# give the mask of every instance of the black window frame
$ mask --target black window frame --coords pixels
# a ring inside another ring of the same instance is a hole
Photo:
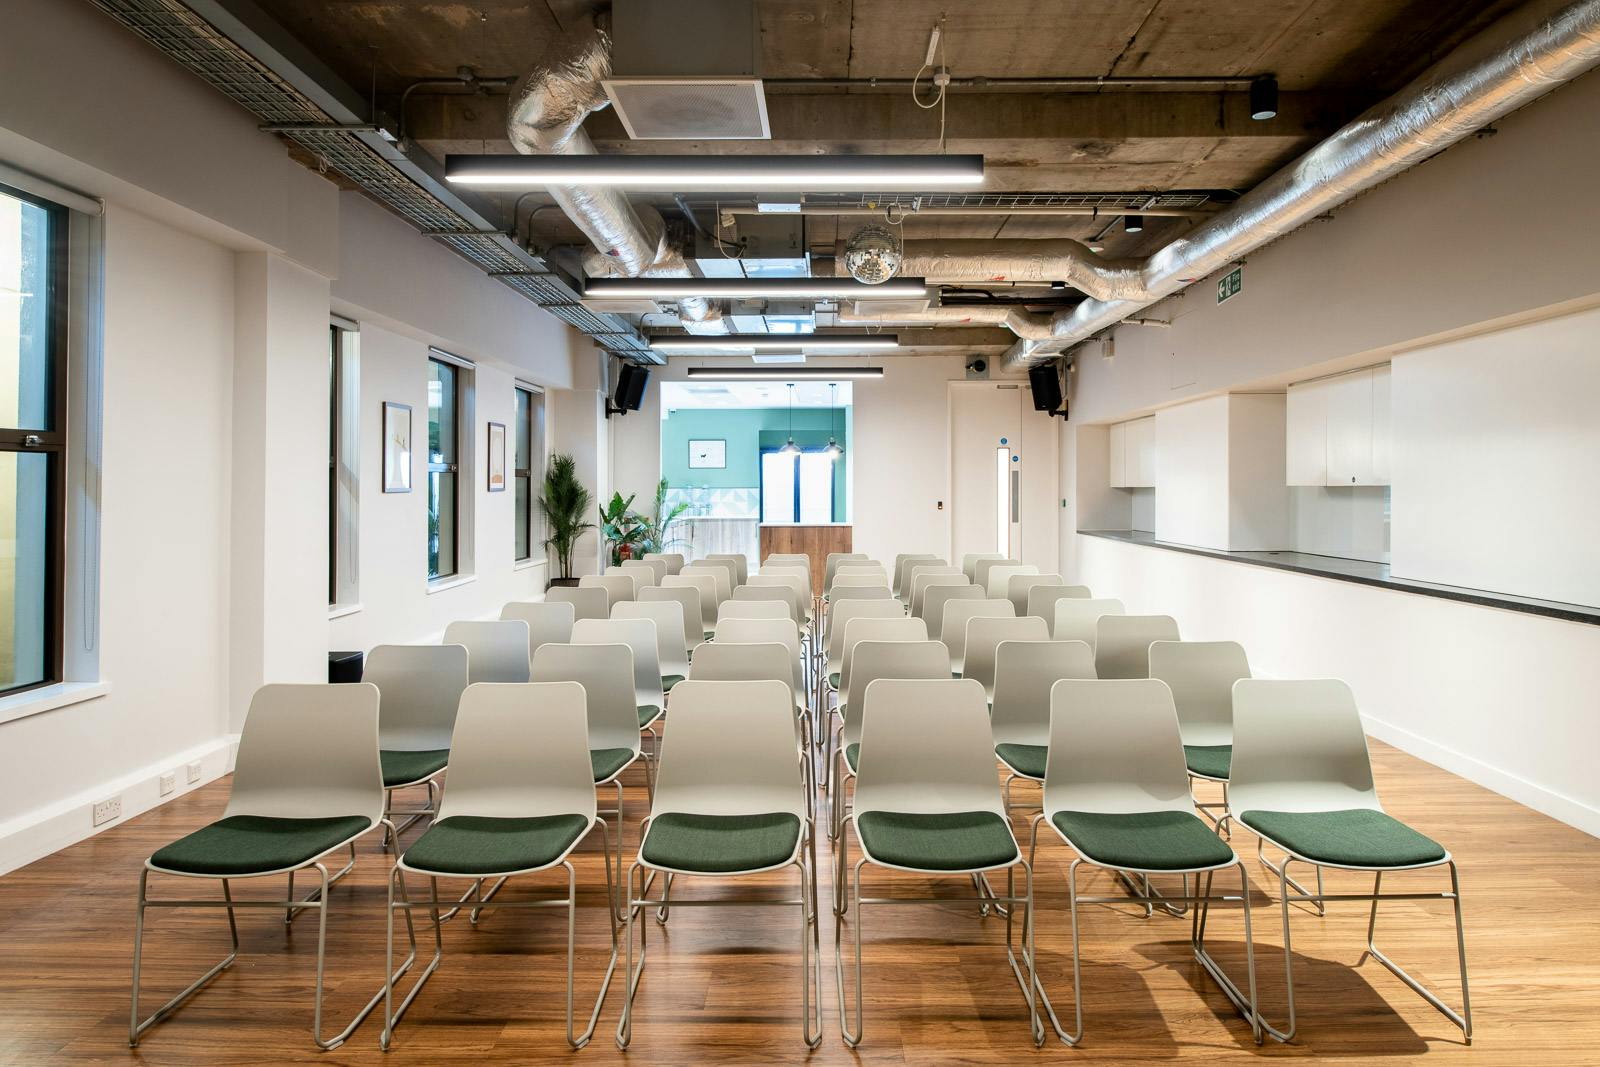
[[[329,323],[329,351],[330,377],[329,381],[330,419],[328,473],[328,603],[330,608],[338,606],[339,573],[338,568],[339,547],[338,482],[339,443],[341,438],[344,378],[341,329],[336,323]]]
[[[67,207],[0,183],[0,192],[44,210],[49,218],[49,242],[46,287],[48,306],[48,358],[50,428],[0,427],[0,452],[47,454],[47,484],[44,600],[42,625],[45,638],[43,677],[35,682],[0,688],[2,697],[61,683],[65,679],[64,652],[64,580],[68,414],[68,356],[69,322],[68,278],[71,213]]]
[[[428,452],[426,494],[429,516],[437,512],[433,474],[452,474],[451,486],[454,499],[450,517],[450,563],[448,571],[444,566],[443,552],[439,553],[439,563],[436,570],[432,563],[434,556],[431,523],[428,532],[428,581],[445,581],[458,577],[461,572],[460,530],[461,526],[461,481],[460,462],[462,442],[461,428],[464,405],[462,367],[454,361],[429,353],[429,364],[436,364],[449,372],[452,389],[451,448],[448,452],[456,457],[456,462],[437,462],[433,460],[431,416],[432,404],[428,405],[429,420],[427,430]],[[447,454],[441,446],[440,455]]]
[[[534,401],[536,390],[529,386],[518,384],[514,388],[514,412],[516,416],[516,425],[512,443],[513,501],[517,498],[517,489],[526,482],[526,489],[522,496],[523,506],[516,509],[513,532],[513,548],[514,562],[521,563],[535,559],[534,522],[534,511],[537,506],[532,474],[536,445],[534,437]],[[526,467],[517,465],[517,455],[520,451],[516,438],[525,433],[528,441]],[[517,555],[517,544],[525,539],[527,555]]]

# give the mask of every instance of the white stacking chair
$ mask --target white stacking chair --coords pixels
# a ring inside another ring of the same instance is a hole
[[[815,837],[801,767],[794,750],[792,699],[786,686],[776,681],[690,681],[682,684],[674,707],[672,728],[663,744],[656,792],[638,853],[627,877],[625,995],[616,1041],[623,1050],[631,1043],[633,995],[642,976],[648,922],[638,923],[641,956],[638,973],[633,968],[634,927],[643,909],[671,906],[735,906],[784,904],[797,907],[801,939],[802,1029],[805,1045],[815,1049],[822,1039],[820,919],[817,915]],[[792,866],[799,870],[799,898],[777,901],[772,896],[667,900],[673,877],[734,877],[782,870]],[[644,876],[652,871],[668,876],[662,898],[647,900]],[[749,1009],[748,995],[740,1003]]]
[[[910,614],[914,617],[923,618],[926,599],[926,591],[933,586],[960,586],[969,584],[962,575],[951,573],[932,573],[925,569],[919,569],[913,583],[912,599],[909,604]]]
[[[629,647],[632,661],[632,673],[639,730],[647,729],[661,717],[665,708],[664,686],[661,673],[655,622],[647,618],[616,618],[604,620],[582,620],[575,624],[572,640],[573,645],[600,645],[623,644]]]
[[[991,726],[996,755],[1008,773],[1003,787],[1008,812],[1012,808],[1011,785],[1017,777],[1041,783],[1045,777],[1051,716],[1051,691],[1055,682],[1062,679],[1095,679],[1093,653],[1084,641],[1002,641],[996,648]]]
[[[887,619],[906,618],[899,602],[891,600],[862,599],[843,601],[829,608],[826,638],[826,653],[824,675],[827,684],[835,690],[839,687],[842,656],[848,623],[854,618],[870,618]]]
[[[715,602],[717,606],[731,598],[733,590],[731,581],[732,567],[730,562],[727,566],[713,563],[697,563],[684,567],[679,574],[679,578],[700,577],[709,577],[713,579]],[[708,617],[715,619],[714,606]]]
[[[602,577],[628,576],[632,581],[632,595],[623,599],[635,599],[639,589],[649,584],[654,572],[649,567],[642,570],[628,569],[626,561],[622,564],[607,566],[602,573]],[[614,599],[612,603],[618,602]]]
[[[1189,776],[1221,784],[1222,794],[1221,804],[1196,803],[1203,814],[1220,824],[1222,816],[1211,813],[1215,807],[1225,815],[1228,809],[1228,786],[1233,734],[1232,698],[1234,682],[1251,676],[1245,649],[1236,642],[1156,641],[1149,646],[1149,676],[1164,681],[1172,692]]]
[[[1021,561],[1013,558],[994,556],[983,556],[975,561],[973,574],[969,580],[982,587],[987,591],[989,575],[992,569],[998,566],[1021,566]]]
[[[803,651],[799,628],[787,617],[761,619],[753,618],[729,619],[725,628],[719,628],[719,640],[714,644],[725,644],[733,648],[736,655],[741,646],[779,644],[785,649],[790,666],[787,679],[796,696],[797,707],[803,715],[807,710]]]
[[[749,558],[742,554],[726,553],[711,553],[702,558],[708,561],[731,561],[734,565],[733,579],[735,586],[743,584],[749,579]]]
[[[1179,635],[1176,620],[1164,615],[1116,615],[1104,615],[1097,620],[1095,648],[1097,677],[1104,679],[1133,679],[1149,677],[1149,646],[1155,641],[1178,641]]]
[[[888,585],[889,580],[886,570],[877,564],[864,564],[859,566],[849,565],[840,568],[835,574],[828,587],[829,591],[848,586],[865,586]]]
[[[717,622],[720,633],[721,624],[730,619],[776,619],[785,620],[795,625],[793,605],[786,599],[774,598],[772,599],[735,599],[722,604],[718,610]]]
[[[665,563],[667,567],[666,574],[670,576],[678,574],[685,564],[685,557],[680,553],[645,553],[642,558],[647,561],[654,560],[659,560]]]
[[[668,589],[682,588],[694,590],[700,602],[699,613],[702,637],[709,639],[714,633],[719,603],[717,589],[716,576],[708,572],[688,573],[691,568],[686,568],[677,575],[669,575],[663,582],[663,588]]]
[[[888,587],[884,585],[870,585],[836,584],[830,592],[829,597],[830,605],[844,600],[857,599],[893,599],[892,594]]]
[[[752,576],[746,586],[753,588],[772,587],[789,589],[797,615],[797,621],[808,627],[812,619],[812,601],[811,590],[808,578],[798,573],[764,572]]]
[[[547,601],[509,602],[503,606],[500,618],[505,621],[519,619],[528,624],[530,654],[543,644],[552,642],[563,643],[570,641],[572,627],[576,619],[575,609],[571,602]]]
[[[532,682],[576,682],[584,688],[592,778],[595,787],[611,786],[615,793],[616,808],[606,810],[617,814],[617,847],[620,851],[624,795],[620,776],[630,765],[645,759],[639,725],[631,647],[621,642],[609,645],[575,644],[542,646],[533,658]],[[653,778],[645,765],[647,789],[653,789]]]
[[[824,588],[831,586],[837,572],[842,564],[853,562],[869,562],[869,558],[865,553],[851,552],[833,552],[826,555],[824,563]]]
[[[1012,574],[1008,580],[1003,595],[1011,600],[1018,616],[1030,614],[1028,607],[1029,591],[1035,586],[1059,586],[1062,580],[1060,574],[1039,574],[1036,570],[1031,573]]]
[[[843,716],[852,691],[859,693],[865,682],[861,682],[852,689],[852,670],[855,652],[861,643],[866,641],[928,643],[930,639],[925,623],[921,620],[902,616],[890,618],[861,617],[852,619],[845,625],[841,653],[837,711]]]
[[[970,585],[958,588],[974,590],[978,595],[947,602],[939,617],[939,637],[948,649],[951,676],[963,676],[968,623],[974,618],[1014,618],[1014,610],[1008,600],[982,598],[978,587]]]
[[[942,639],[943,635],[943,622],[947,606],[954,602],[984,600],[983,591],[977,587],[970,585],[937,585],[929,587],[924,593],[923,618],[927,621],[931,633]]]
[[[1034,615],[1045,619],[1047,623],[1054,624],[1056,602],[1063,598],[1078,599],[1086,599],[1092,596],[1089,587],[1078,585],[1033,585],[1028,588],[1025,614]]]
[[[606,574],[582,576],[579,580],[581,588],[599,588],[605,590],[607,597],[607,612],[619,601],[636,599],[639,581],[632,575],[608,568]]]
[[[805,774],[809,797],[813,795],[810,791],[809,759],[804,758],[809,749],[804,689],[795,685],[793,664],[798,663],[783,644],[774,642],[762,643],[742,642],[732,643],[719,641],[709,644],[703,656],[696,659],[691,672],[691,681],[748,681],[777,680],[789,688],[793,698],[795,712],[794,721],[796,747],[805,763]]]
[[[1096,641],[1098,619],[1104,615],[1121,615],[1126,612],[1120,600],[1109,598],[1064,598],[1056,601],[1051,633],[1056,640],[1083,640],[1093,648]]]
[[[931,554],[910,553],[896,555],[893,564],[891,590],[897,598],[904,587],[903,581],[907,564],[914,562],[931,562],[939,558]]]
[[[1323,904],[1327,900],[1370,900],[1366,952],[1462,1030],[1468,1044],[1473,1034],[1458,872],[1453,858],[1446,848],[1387,813],[1378,799],[1359,710],[1348,686],[1340,680],[1273,680],[1244,678],[1234,683],[1230,805],[1236,819],[1286,857],[1280,865],[1268,865],[1278,877],[1284,939],[1287,1022],[1283,1028],[1262,1024],[1277,1041],[1292,1040],[1297,1028],[1290,933],[1290,902]],[[1459,1013],[1379,949],[1375,939],[1379,902],[1384,901],[1448,900],[1453,908],[1462,1005]],[[1448,892],[1383,892],[1384,876],[1445,867],[1450,881]],[[1322,867],[1373,875],[1372,893],[1323,894],[1321,878]],[[1311,895],[1287,874],[1291,862],[1315,866],[1318,876],[1318,891]]]
[[[374,647],[366,657],[362,680],[377,685],[380,693],[379,720],[379,752],[385,796],[384,818],[392,824],[397,814],[408,817],[395,828],[398,835],[426,815],[436,815],[437,777],[446,770],[450,755],[450,740],[462,694],[468,685],[469,655],[467,648],[456,644],[437,645],[382,645]],[[393,810],[393,790],[425,784],[428,798],[425,807],[401,812]]]
[[[721,571],[724,577],[724,581],[719,589],[719,597],[721,597],[720,589],[726,587],[729,596],[742,584],[739,579],[739,571],[737,563],[733,559],[704,557],[696,562],[695,567]]]
[[[1009,582],[1011,577],[1019,575],[1033,575],[1038,573],[1038,569],[1035,565],[1006,563],[991,566],[989,570],[983,587],[988,598],[1007,598],[1009,594]]]
[[[917,575],[924,572],[929,573],[960,574],[960,568],[950,566],[945,559],[909,560],[905,567],[898,595],[900,600],[909,608],[911,604]]]
[[[675,603],[635,601],[619,603],[613,610],[612,619],[642,619],[651,621],[655,627],[657,662],[663,693],[669,694],[674,686],[689,675],[689,660],[686,637],[682,629],[683,618],[681,606]]]
[[[775,562],[800,562],[809,565],[811,558],[807,553],[771,553],[762,560],[762,566]]]
[[[755,602],[764,601],[773,601],[783,604],[790,617],[797,626],[806,626],[806,614],[792,585],[781,581],[776,584],[748,584],[740,587],[734,591],[733,601]]]
[[[691,587],[658,586],[642,589],[639,602],[643,604],[660,603],[670,603],[678,606],[685,648],[691,657],[696,647],[705,640],[706,627],[701,615],[702,605],[699,591]],[[667,581],[676,577],[669,574]]]
[[[1079,904],[1121,904],[1126,896],[1083,897],[1077,891],[1077,874],[1083,864],[1143,878],[1142,903],[1196,905],[1191,937],[1193,955],[1248,1021],[1256,1044],[1263,1040],[1257,1003],[1248,878],[1239,857],[1195,811],[1184,766],[1176,716],[1167,686],[1154,679],[1096,680],[1065,679],[1054,682],[1042,813],[1033,820],[1030,862],[1036,858],[1041,822],[1076,853],[1067,873],[1073,952],[1074,1029],[1067,1033],[1044,998],[1052,1025],[1065,1044],[1077,1045],[1083,1037]],[[1210,954],[1204,942],[1215,874],[1237,867],[1244,924],[1248,994],[1242,992]],[[1148,890],[1149,877],[1155,875],[1182,875],[1186,891],[1181,898],[1159,897]],[[1196,892],[1188,894],[1189,876],[1193,875]]]
[[[640,559],[624,561],[621,565],[623,573],[636,573],[646,577],[641,583],[640,588],[659,585],[661,580],[667,576],[667,565],[665,561],[645,559]]]
[[[609,618],[610,596],[603,587],[581,586],[552,586],[546,590],[546,601],[554,603],[566,603],[573,606],[575,620],[587,618]]]
[[[996,553],[969,553],[963,555],[961,563],[961,571],[969,581],[977,583],[979,579],[977,568],[978,563],[985,561],[1001,561],[1007,558],[1004,554]]]
[[[996,617],[976,616],[968,620],[962,666],[962,678],[979,681],[988,699],[992,701],[995,682],[995,655],[999,644],[1004,641],[1045,641],[1051,639],[1044,621],[1027,615],[1019,618],[1006,616]]]
[[[228,802],[221,819],[163,847],[146,860],[139,874],[133,954],[129,1044],[134,1047],[147,1029],[170,1014],[235,962],[239,952],[236,909],[267,908],[283,911],[286,921],[302,909],[318,911],[312,1037],[324,1051],[340,1046],[385,997],[380,988],[342,1031],[324,1039],[322,1025],[329,888],[354,868],[356,839],[380,826],[392,837],[394,827],[383,819],[385,801],[379,751],[380,695],[376,685],[365,682],[353,684],[268,684],[255,692],[240,736]],[[229,954],[147,1018],[140,1019],[139,1002],[145,911],[149,908],[226,908],[232,945]],[[213,900],[148,898],[148,882],[151,875],[221,881],[222,899]],[[282,901],[234,901],[231,886],[234,879],[288,876],[288,891]],[[295,899],[293,874],[306,869],[315,869],[321,884],[309,897]],[[323,856],[348,848],[351,860],[331,876]],[[416,956],[415,934],[409,922],[410,952],[390,980],[408,971]]]
[[[462,696],[451,748],[454,758],[449,791],[435,824],[397,861],[389,876],[386,934],[386,972],[393,972],[395,911],[399,909],[410,926],[412,909],[426,909],[434,919],[434,958],[399,1004],[394,1007],[394,980],[384,990],[385,1023],[379,1046],[388,1051],[396,1025],[443,957],[438,890],[439,878],[497,879],[493,888],[474,908],[474,914],[487,907],[534,908],[565,907],[567,918],[566,1037],[572,1049],[582,1048],[592,1037],[617,962],[618,948],[614,926],[611,935],[611,958],[584,1032],[574,1030],[573,987],[577,901],[576,871],[569,857],[580,841],[598,826],[602,832],[608,902],[615,898],[610,844],[606,826],[598,814],[589,753],[585,692],[576,682],[471,685]],[[540,873],[558,867],[566,869],[565,898],[490,902],[490,898],[509,878]],[[411,901],[404,883],[408,872],[428,879],[428,900]],[[484,845],[492,843],[494,850],[486,859]]]
[[[469,655],[469,682],[525,682],[529,681],[530,647],[530,631],[527,622],[517,620],[469,620],[452,622],[446,628],[442,644],[465,646]]]
[[[1006,952],[1027,1003],[1030,1032],[1036,1046],[1046,1039],[1035,996],[1032,868],[1022,855],[1007,818],[989,746],[989,727],[983,693],[974,681],[944,679],[935,681],[878,679],[866,688],[852,822],[863,854],[852,870],[847,861],[848,835],[838,834],[841,893],[848,882],[856,913],[852,926],[855,952],[855,1028],[852,1032],[848,1011],[841,1001],[841,1034],[851,1048],[858,1046],[864,1029],[861,954],[865,904],[898,903],[894,898],[877,899],[861,897],[862,868],[869,863],[885,869],[931,876],[969,876],[978,888],[977,903],[1006,906]],[[1019,905],[1023,908],[1022,953],[1027,975],[1017,967],[1012,940],[1013,917]],[[986,871],[1007,871],[1007,889],[1002,897],[987,887]],[[838,988],[845,989],[843,951],[836,951]],[[1015,892],[1015,871],[1023,870],[1024,891]],[[933,652],[943,668],[942,649]]]

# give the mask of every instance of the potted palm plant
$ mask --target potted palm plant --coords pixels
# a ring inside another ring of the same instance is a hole
[[[584,519],[592,502],[592,494],[578,481],[575,458],[566,454],[555,454],[550,457],[539,502],[547,520],[549,535],[543,546],[554,555],[559,573],[549,584],[556,586],[575,586],[579,580],[572,574],[573,551],[582,534],[595,527]]]
[[[668,537],[671,525],[691,507],[687,502],[680,502],[670,508],[666,507],[666,498],[670,488],[668,480],[663,477],[658,484],[655,495],[653,514],[647,522],[645,535],[640,544],[640,552],[661,553],[680,541]]]
[[[598,509],[600,532],[606,543],[608,562],[612,565],[619,565],[623,560],[633,558],[645,551],[640,546],[646,536],[648,527],[645,519],[632,509],[633,493],[625,498],[617,491],[606,505]]]

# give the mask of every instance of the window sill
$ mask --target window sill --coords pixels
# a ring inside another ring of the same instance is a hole
[[[476,574],[452,576],[431,581],[427,585],[426,594],[431,595],[470,584],[476,581]]]
[[[355,614],[362,610],[362,606],[359,602],[354,604],[340,605],[330,606],[328,612],[328,620],[332,620]]]
[[[39,713],[58,709],[104,696],[109,692],[109,683],[102,682],[70,682],[60,683],[0,698],[0,723],[9,722]]]
[[[531,569],[537,567],[543,567],[547,566],[546,560],[529,559],[518,561],[514,563],[514,571],[519,571]]]

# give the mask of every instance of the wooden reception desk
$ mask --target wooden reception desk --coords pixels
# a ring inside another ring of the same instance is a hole
[[[809,524],[779,523],[761,523],[759,527],[759,558],[763,559],[772,554],[805,554],[810,558],[813,593],[819,596],[823,590],[826,560],[831,552],[853,552],[853,526],[843,523]]]

